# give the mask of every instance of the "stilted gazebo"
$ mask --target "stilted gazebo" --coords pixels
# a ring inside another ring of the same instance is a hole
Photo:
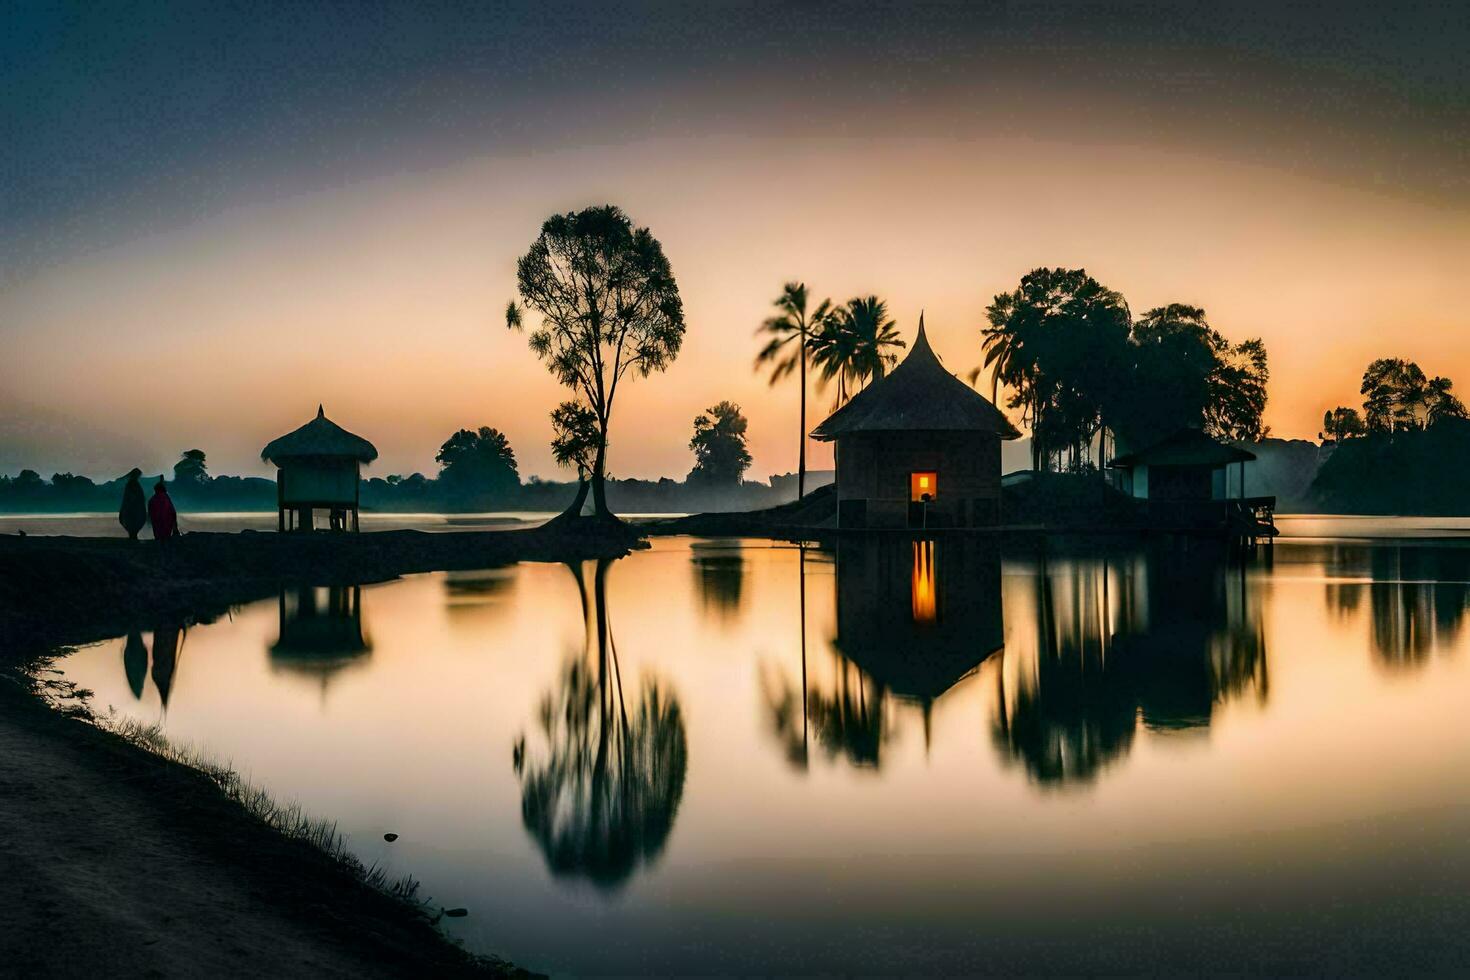
[[[924,528],[988,526],[1000,522],[1000,441],[1019,437],[1017,430],[991,402],[945,368],[928,344],[921,315],[918,335],[910,352],[889,374],[865,388],[811,432],[814,439],[836,442],[836,476],[839,528]]]
[[[336,530],[359,530],[359,489],[360,465],[377,459],[377,450],[370,442],[342,428],[327,418],[320,404],[317,416],[306,424],[268,444],[262,452],[262,458],[278,466],[278,530],[312,530],[314,509],[326,509],[329,513],[329,526]]]

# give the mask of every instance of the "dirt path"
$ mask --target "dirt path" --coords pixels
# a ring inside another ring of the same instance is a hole
[[[53,713],[25,693],[0,696],[0,922],[0,972],[15,976],[347,976],[484,975],[488,971],[445,942],[432,925],[356,881],[308,845],[280,837],[232,805],[203,777],[84,724]]]

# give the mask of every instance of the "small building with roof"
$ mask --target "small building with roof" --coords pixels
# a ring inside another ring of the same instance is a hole
[[[1140,502],[1149,527],[1164,530],[1223,530],[1249,538],[1274,536],[1275,496],[1246,497],[1246,463],[1256,459],[1254,452],[1219,442],[1197,427],[1185,427],[1138,450],[1122,453],[1111,460],[1114,487]]]
[[[975,527],[993,525],[1000,521],[1001,441],[1019,437],[1017,430],[994,404],[946,369],[928,343],[921,314],[918,337],[904,360],[884,377],[865,388],[813,430],[814,439],[835,442],[839,528],[910,528]]]
[[[1198,428],[1185,427],[1139,450],[1118,455],[1109,464],[1115,473],[1115,487],[1136,499],[1198,501],[1223,500],[1244,496],[1244,463],[1257,459],[1254,453],[1218,442]],[[1232,463],[1239,467],[1232,472]]]
[[[359,530],[359,486],[361,465],[377,459],[377,450],[369,441],[344,429],[327,418],[320,404],[317,416],[303,426],[270,442],[262,451],[261,458],[278,466],[278,530],[311,530],[314,526],[314,510],[323,509],[329,512],[329,526],[335,529]]]

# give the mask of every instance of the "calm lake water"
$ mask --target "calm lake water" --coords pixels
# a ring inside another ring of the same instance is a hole
[[[553,973],[718,972],[1354,971],[1464,968],[1470,950],[1470,765],[1469,542],[1290,541],[1241,560],[1202,545],[998,556],[987,544],[897,542],[820,551],[753,541],[668,539],[620,561],[425,575],[356,590],[297,589],[182,633],[174,623],[78,651],[63,663],[67,676],[94,692],[94,706],[164,725],[169,736],[230,760],[259,784],[339,822],[362,859],[417,876],[436,903],[471,910],[446,926],[472,947]]]

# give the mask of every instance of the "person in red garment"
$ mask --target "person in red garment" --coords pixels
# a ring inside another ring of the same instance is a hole
[[[161,478],[155,485],[153,495],[148,504],[148,514],[154,538],[160,542],[167,541],[177,535],[177,514],[164,482]]]

